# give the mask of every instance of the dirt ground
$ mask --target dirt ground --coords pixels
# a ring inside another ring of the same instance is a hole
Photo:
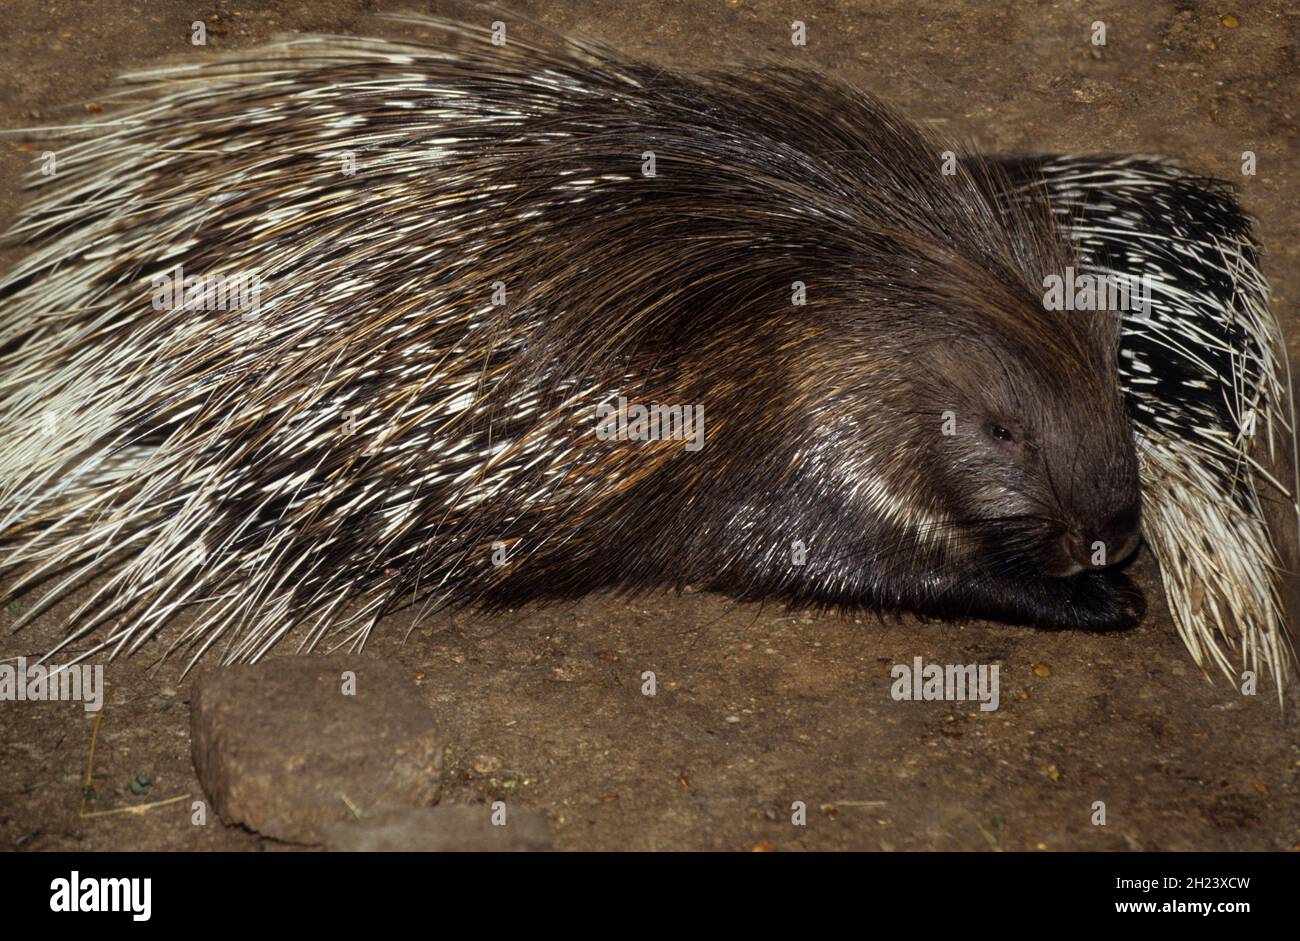
[[[1145,555],[1135,568],[1152,604],[1145,624],[1120,636],[1053,633],[990,624],[821,616],[692,593],[627,601],[602,597],[495,618],[443,617],[410,634],[402,615],[383,625],[366,652],[398,658],[419,682],[452,742],[444,801],[471,802],[503,798],[544,812],[562,849],[1300,850],[1300,753],[1295,696],[1281,712],[1271,692],[1244,699],[1219,676],[1210,682],[1193,666],[1162,606],[1154,563]],[[731,0],[629,4],[620,0],[513,3],[512,8],[554,29],[588,34],[667,66],[716,65],[766,53],[815,65],[987,149],[1164,153],[1240,184],[1245,205],[1259,220],[1276,309],[1288,328],[1291,359],[1300,359],[1297,122],[1299,8],[1288,2],[946,2],[942,0]],[[171,662],[152,672],[148,651],[107,666],[109,688],[84,807],[83,792],[94,720],[79,704],[0,703],[0,848],[21,850],[274,849],[276,845],[240,828],[190,825],[189,802],[201,793],[189,756],[188,683]],[[108,88],[113,73],[248,46],[284,30],[403,32],[367,19],[375,10],[456,10],[455,5],[348,0],[300,2],[2,0],[0,8],[0,128],[87,120],[82,103]],[[997,663],[1001,669],[1001,707],[984,713],[974,703],[894,702],[889,667],[919,657],[942,663]],[[31,138],[0,134],[0,224],[7,224],[21,205],[20,178],[44,149]],[[56,636],[63,606],[22,634],[0,634],[0,658],[38,654]],[[1088,41],[1094,20],[1106,22],[1108,43],[1098,56]],[[790,46],[789,20],[808,22],[808,47]],[[208,23],[208,50],[189,45],[190,23]],[[789,807],[798,799],[809,807],[807,827],[791,827]],[[1242,150],[1258,153],[1259,175],[1240,176]],[[640,695],[644,670],[658,674],[659,696]],[[1091,825],[1094,801],[1105,801],[1107,825]],[[105,813],[185,796],[137,813]],[[0,629],[13,621],[13,608],[0,611]]]

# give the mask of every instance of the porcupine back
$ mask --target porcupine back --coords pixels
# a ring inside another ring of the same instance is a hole
[[[943,182],[938,145],[870,99],[807,73],[760,71],[697,79],[622,61],[590,46],[555,52],[467,33],[464,49],[325,37],[299,37],[242,58],[138,76],[131,93],[152,98],[61,153],[60,171],[14,229],[38,248],[0,284],[0,531],[21,586],[54,576],[39,610],[86,577],[113,572],[73,617],[74,640],[102,628],[97,649],[136,649],[185,604],[212,602],[172,646],[221,647],[224,660],[257,658],[291,628],[305,627],[303,642],[363,640],[379,616],[414,599],[503,604],[612,586],[629,590],[712,578],[722,558],[775,552],[764,496],[814,473],[820,489],[861,485],[824,443],[808,439],[806,404],[842,397],[831,364],[906,360],[916,305],[943,306],[953,332],[992,335],[1067,383],[1097,384],[1081,367],[1097,338],[1026,303],[1062,260],[1046,213],[1000,211],[997,175],[975,158]],[[594,408],[620,394],[634,401],[707,402],[707,458],[685,455],[679,441],[601,448],[594,440]],[[264,284],[258,312],[153,309],[154,278],[179,266],[202,277],[252,271]],[[843,349],[842,318],[865,301],[877,319],[870,348]],[[833,598],[855,576],[849,552],[838,553],[805,593]],[[740,595],[790,589],[778,568],[763,576],[734,572]],[[932,509],[913,503],[889,507],[906,529]],[[812,287],[792,326],[790,290],[801,279]],[[836,534],[831,506],[813,530]],[[491,546],[507,548],[510,564],[492,566]],[[656,154],[656,177],[642,175],[644,152]],[[807,461],[791,471],[791,439]],[[491,303],[499,281],[508,303]]]

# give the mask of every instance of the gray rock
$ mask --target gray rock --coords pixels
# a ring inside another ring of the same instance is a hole
[[[425,807],[437,801],[441,786],[443,743],[434,727],[432,716],[406,670],[394,662],[351,656],[273,658],[256,664],[211,668],[195,680],[191,698],[192,753],[199,780],[221,818],[278,840],[319,844],[324,827],[384,807]],[[344,671],[355,672],[354,695],[344,694]]]

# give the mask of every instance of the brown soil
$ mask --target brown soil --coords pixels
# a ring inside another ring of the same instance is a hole
[[[1152,849],[1300,849],[1300,764],[1294,700],[1282,712],[1268,691],[1250,699],[1194,668],[1161,604],[1155,567],[1147,556],[1135,568],[1153,604],[1145,625],[1122,636],[1050,633],[977,622],[952,624],[812,615],[692,593],[624,601],[604,597],[497,618],[439,617],[403,639],[410,620],[399,615],[383,625],[368,650],[399,659],[420,683],[452,742],[444,801],[512,800],[547,814],[559,848]],[[768,0],[630,5],[619,0],[515,3],[549,28],[589,34],[657,62],[688,67],[772,54],[824,69],[990,150],[1159,152],[1240,184],[1245,205],[1259,220],[1277,311],[1289,329],[1291,358],[1300,358],[1297,142],[1297,10],[1288,2],[1007,3],[807,0],[797,6],[810,29],[807,48],[789,46],[789,5]],[[190,800],[200,795],[189,752],[188,685],[171,662],[151,673],[151,650],[111,664],[86,815],[190,796],[143,812],[81,816],[94,718],[75,704],[0,703],[0,847],[7,849],[259,849],[274,845],[240,828],[191,825]],[[0,128],[94,119],[81,103],[106,90],[115,72],[246,47],[282,30],[367,32],[369,11],[430,6],[344,0],[294,2],[8,0],[0,30]],[[895,703],[888,668],[917,656],[942,663],[998,663],[1002,672],[1001,709],[982,713],[971,703]],[[0,135],[0,224],[12,219],[21,204],[20,179],[43,149],[37,139]],[[58,636],[57,610],[25,633],[0,635],[0,658],[33,655]],[[1093,20],[1106,22],[1109,43],[1097,58],[1087,40]],[[189,45],[190,22],[208,22],[208,50]],[[1240,176],[1242,150],[1258,153],[1259,175]],[[808,804],[808,826],[790,826],[791,802]],[[655,671],[660,695],[641,696],[641,673]],[[1106,802],[1107,826],[1091,825],[1094,801]]]

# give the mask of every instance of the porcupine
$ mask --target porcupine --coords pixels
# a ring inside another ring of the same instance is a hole
[[[628,591],[697,583],[747,597],[998,618],[1055,627],[1122,627],[1140,616],[1142,598],[1121,573],[1083,570],[1097,540],[1120,562],[1137,543],[1138,469],[1115,369],[1116,318],[1044,311],[1041,279],[1069,264],[1069,251],[1035,193],[978,156],[940,176],[940,143],[867,97],[810,74],[761,70],[697,77],[649,68],[587,45],[555,53],[514,41],[500,48],[463,29],[477,44],[453,51],[412,43],[302,36],[248,57],[145,77],[155,97],[110,130],[66,149],[53,191],[27,211],[15,233],[42,246],[0,285],[6,309],[0,343],[5,466],[0,479],[0,526],[21,586],[59,572],[46,600],[101,570],[115,573],[75,615],[69,642],[112,624],[94,650],[138,649],[182,604],[209,599],[204,616],[171,643],[194,645],[196,658],[224,637],[224,660],[254,659],[299,624],[310,647],[327,633],[362,642],[379,616],[414,599],[499,606],[611,587]],[[615,397],[702,405],[709,445],[695,454],[670,441],[600,442],[593,410]],[[257,312],[152,309],[152,277],[178,263],[209,276],[250,269],[270,285]],[[807,282],[807,303],[791,305],[793,282]],[[643,152],[654,152],[656,175],[642,174]],[[492,565],[493,546],[509,549],[506,565]]]

